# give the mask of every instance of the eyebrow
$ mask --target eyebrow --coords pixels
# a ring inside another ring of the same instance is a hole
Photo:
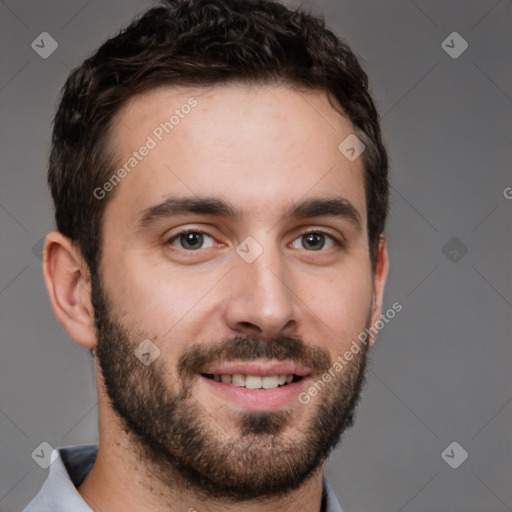
[[[139,229],[144,229],[160,219],[181,215],[204,214],[238,221],[243,216],[243,212],[230,203],[222,199],[214,197],[183,197],[169,196],[164,201],[140,212],[138,224]],[[283,218],[297,220],[323,216],[339,218],[350,221],[358,228],[362,229],[362,220],[360,214],[350,201],[342,197],[330,197],[326,198],[311,198],[298,203],[292,203],[287,209]]]

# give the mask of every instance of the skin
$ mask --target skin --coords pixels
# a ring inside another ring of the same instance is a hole
[[[208,89],[160,88],[131,99],[118,115],[109,141],[121,165],[146,141],[146,137],[192,96],[199,104],[117,185],[106,208],[103,223],[104,243],[99,272],[117,319],[126,326],[149,337],[158,347],[168,370],[169,385],[179,383],[176,364],[193,342],[207,344],[238,335],[258,335],[263,341],[281,333],[301,337],[309,346],[322,348],[333,362],[364,329],[369,317],[372,324],[379,319],[388,269],[386,238],[381,236],[376,268],[372,274],[366,225],[367,221],[362,158],[349,162],[337,147],[354,129],[350,121],[332,110],[323,92],[299,91],[282,86],[223,85]],[[320,510],[323,467],[291,494],[263,501],[246,501],[242,505],[200,498],[184,485],[168,486],[155,479],[111,406],[98,364],[97,368],[99,443],[97,462],[78,491],[94,511],[186,510],[193,506],[201,511]],[[97,348],[88,268],[77,248],[57,231],[47,235],[43,265],[45,279],[56,316],[73,339],[83,347]],[[198,213],[164,218],[139,230],[140,213],[170,196],[214,196],[229,201],[244,213],[238,221]],[[221,436],[239,432],[236,414],[244,409],[213,390],[198,378],[192,388],[193,398],[204,412],[204,421]],[[297,220],[283,218],[288,204],[310,198],[326,198],[340,196],[352,203],[362,220],[359,226],[349,219],[326,216]],[[291,418],[283,434],[290,443],[297,439],[324,397],[321,391],[305,406],[295,399],[285,406]],[[167,243],[181,228],[197,229],[211,236],[204,239],[204,248],[189,252],[176,241]],[[302,246],[302,234],[311,229],[345,242],[342,248],[327,238],[321,251]],[[247,236],[253,237],[264,250],[256,260],[247,264],[235,250]]]

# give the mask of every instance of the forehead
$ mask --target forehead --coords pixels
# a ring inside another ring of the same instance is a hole
[[[352,203],[366,223],[363,166],[361,157],[351,162],[337,149],[341,142],[354,132],[353,123],[332,109],[323,91],[299,90],[287,86],[230,84],[208,88],[180,88],[162,87],[132,98],[116,116],[110,132],[109,143],[116,160],[114,173],[123,177],[115,183],[115,196],[106,208],[122,215],[125,221],[135,223],[137,214],[170,195],[224,197],[252,216],[278,214],[292,202],[311,196],[343,195]]]

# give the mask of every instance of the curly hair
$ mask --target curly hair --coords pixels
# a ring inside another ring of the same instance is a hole
[[[368,78],[349,46],[325,27],[325,21],[301,10],[292,10],[277,2],[269,0],[163,0],[160,6],[149,9],[114,37],[110,38],[89,58],[71,72],[61,92],[61,100],[54,119],[51,153],[49,159],[48,180],[55,206],[57,229],[77,245],[93,274],[100,260],[102,243],[101,224],[105,207],[115,194],[111,192],[105,200],[98,200],[92,192],[113,173],[115,163],[108,144],[108,138],[116,115],[126,102],[134,96],[164,85],[177,86],[206,87],[233,82],[252,84],[286,83],[293,87],[325,91],[333,109],[350,120],[358,137],[367,146],[362,155],[367,209],[367,228],[372,266],[376,263],[380,235],[384,230],[389,205],[388,158],[382,139],[378,114],[368,88]]]

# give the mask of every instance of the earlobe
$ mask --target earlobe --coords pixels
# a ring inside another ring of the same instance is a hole
[[[387,238],[381,233],[379,242],[378,255],[373,278],[373,301],[371,319],[371,326],[374,326],[380,318],[382,310],[384,291],[389,269],[389,260],[387,246]],[[376,335],[371,335],[370,346],[374,344],[376,339]]]
[[[94,349],[96,345],[93,310],[91,302],[91,290],[89,269],[79,250],[71,240],[64,236],[59,232],[55,231],[48,234],[45,241],[43,260],[42,264],[44,277],[54,312],[57,318],[69,335],[79,344],[89,349]]]

